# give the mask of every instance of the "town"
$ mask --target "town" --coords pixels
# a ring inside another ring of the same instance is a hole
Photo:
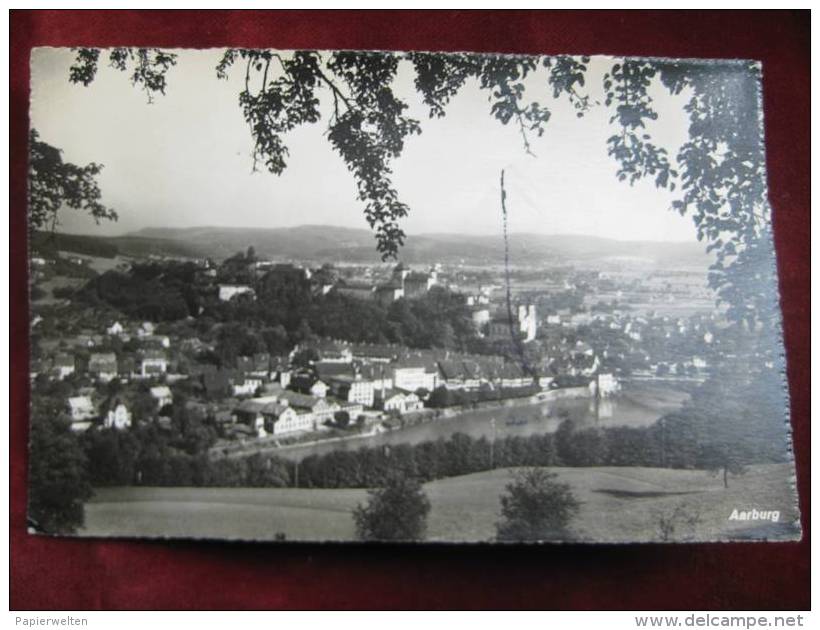
[[[482,405],[542,401],[563,394],[601,399],[617,395],[626,380],[702,382],[716,351],[716,331],[722,324],[709,291],[685,272],[658,271],[647,276],[615,267],[606,272],[571,266],[510,270],[507,287],[504,269],[432,262],[428,265],[276,262],[258,257],[252,247],[222,261],[151,256],[144,259],[109,259],[45,248],[32,257],[32,351],[30,375],[37,396],[55,398],[75,432],[104,428],[123,430],[147,422],[168,430],[179,410],[212,429],[211,453],[226,453],[239,445],[251,452],[255,443],[276,446],[300,441],[367,435],[399,429],[411,422],[435,421],[443,409],[465,412]],[[108,269],[94,270],[101,260]]]

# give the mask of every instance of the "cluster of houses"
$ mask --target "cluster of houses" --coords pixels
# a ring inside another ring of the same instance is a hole
[[[165,374],[168,370],[168,359],[167,350],[170,346],[169,336],[155,334],[153,324],[149,322],[142,323],[133,331],[127,331],[121,323],[115,322],[105,330],[105,334],[96,334],[83,329],[77,335],[61,338],[62,344],[54,348],[53,353],[32,361],[30,365],[30,379],[34,379],[41,374],[58,380],[62,380],[79,371],[85,373],[96,382],[107,383],[117,378],[121,380],[147,379]],[[112,351],[96,350],[106,347],[113,336],[124,342],[128,342],[135,338],[138,347],[135,351],[121,354],[120,358]]]
[[[32,379],[42,375],[61,381],[78,374],[84,375],[83,385],[66,401],[73,428],[81,431],[95,425],[123,430],[144,419],[137,416],[129,394],[140,384],[140,392],[151,391],[155,418],[172,402],[175,384],[184,380],[186,404],[199,404],[224,428],[236,427],[239,434],[262,436],[321,431],[330,426],[420,411],[435,390],[461,391],[496,390],[502,398],[511,390],[555,387],[551,375],[563,371],[583,377],[597,376],[597,386],[602,393],[614,391],[618,383],[600,379],[601,363],[589,346],[580,345],[535,376],[518,363],[500,356],[466,354],[443,350],[413,350],[399,345],[351,343],[324,338],[295,346],[288,355],[276,356],[265,353],[239,357],[228,369],[199,359],[201,353],[215,348],[195,337],[173,340],[157,331],[150,322],[124,325],[114,320],[101,331],[80,329],[76,335],[66,337],[30,365]],[[539,325],[535,304],[525,302],[491,317],[490,287],[469,298],[475,324],[490,338],[509,340],[511,333],[526,343],[535,341]],[[398,263],[387,282],[369,282],[366,297],[387,304],[398,298],[422,296],[439,282],[437,266],[421,273]],[[288,265],[288,273],[304,274],[320,292],[352,290],[329,265],[313,271]],[[254,292],[253,286],[241,284],[217,284],[218,295],[223,301]],[[117,395],[108,394],[105,385],[115,380],[131,385]],[[268,270],[261,262],[253,262],[253,278]],[[215,277],[210,266],[202,272]]]
[[[277,368],[265,376],[257,372],[266,355],[242,358],[239,363],[246,370],[234,382],[233,394],[238,397],[250,393],[250,389],[237,389],[246,385],[251,375],[256,394],[238,402],[233,411],[233,421],[252,429],[258,436],[275,435],[306,431],[319,431],[332,424],[341,411],[348,418],[357,418],[365,414],[400,415],[421,410],[428,395],[439,387],[455,390],[476,390],[483,387],[512,388],[530,387],[536,384],[534,377],[526,373],[516,364],[507,362],[501,357],[478,355],[464,355],[443,351],[426,350],[412,351],[404,347],[384,344],[357,344],[325,339],[308,344],[296,345],[288,360],[309,349],[317,359],[300,367],[293,367],[279,358],[275,359]]]
[[[88,387],[80,390],[77,395],[67,398],[67,409],[71,424],[71,428],[76,431],[85,431],[97,424],[105,428],[111,428],[121,430],[130,428],[134,421],[128,393],[124,393],[113,396],[101,397],[96,389]],[[157,412],[173,403],[173,395],[170,388],[166,385],[157,385],[149,388],[149,393]]]
[[[554,373],[575,376],[586,376],[611,369],[611,365],[626,366],[631,374],[649,377],[664,374],[688,378],[703,379],[710,369],[712,356],[716,353],[715,340],[719,324],[714,316],[677,317],[639,314],[616,310],[610,313],[557,313],[546,316],[540,340],[549,359],[549,369]],[[580,327],[584,329],[583,338],[587,341],[581,341],[577,332]],[[593,344],[597,349],[597,353],[593,351]]]
[[[422,409],[431,392],[442,386],[450,390],[472,390],[480,388],[520,388],[537,384],[520,366],[499,356],[471,355],[435,350],[411,350],[403,346],[386,344],[361,344],[325,339],[295,346],[288,356],[276,356],[265,353],[238,357],[234,368],[224,369],[209,363],[191,362],[180,368],[189,352],[175,352],[173,362],[169,359],[171,339],[157,333],[149,322],[129,329],[116,321],[106,328],[104,336],[139,342],[133,358],[97,349],[107,347],[102,339],[87,345],[85,337],[71,342],[86,351],[87,361],[81,362],[64,346],[51,357],[32,363],[31,377],[43,374],[54,380],[63,380],[79,373],[86,377],[84,384],[66,402],[73,429],[85,430],[94,425],[125,430],[142,417],[135,419],[129,392],[147,389],[154,402],[154,416],[173,401],[173,384],[185,380],[187,396],[203,400],[214,418],[226,425],[246,428],[246,434],[261,436],[320,431],[339,422],[412,413]],[[108,394],[105,385],[116,379],[122,384],[132,384],[115,396]],[[179,349],[194,350],[200,348],[188,339],[178,342]],[[313,360],[296,365],[296,357],[308,349]]]

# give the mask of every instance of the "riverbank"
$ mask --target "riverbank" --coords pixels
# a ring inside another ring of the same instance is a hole
[[[281,445],[274,437],[263,440],[250,440],[226,453],[218,450],[212,454],[217,457],[242,457],[257,453],[274,455],[296,462],[309,455],[320,455],[336,450],[350,450],[365,446],[393,445],[401,443],[413,444],[447,437],[457,432],[465,433],[475,438],[485,437],[489,439],[511,435],[523,436],[555,431],[564,419],[571,419],[579,426],[648,426],[664,414],[679,408],[688,398],[687,392],[665,386],[642,384],[626,389],[617,396],[596,402],[589,394],[587,388],[569,388],[540,393],[532,397],[478,403],[474,406],[432,410],[404,418],[404,423],[394,429],[381,432],[358,433]]]

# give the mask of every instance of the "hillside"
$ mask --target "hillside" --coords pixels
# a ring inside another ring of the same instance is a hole
[[[175,242],[217,258],[223,258],[252,245],[262,257],[278,259],[344,260],[354,262],[377,262],[379,258],[375,248],[373,236],[369,230],[328,226],[306,226],[262,229],[205,227],[195,228],[148,228],[129,236],[144,239],[158,239],[166,243]],[[707,268],[711,261],[701,244],[696,243],[634,242],[575,235],[511,234],[510,239],[510,256],[513,264],[601,260],[627,257],[661,265],[674,264]],[[432,261],[499,264],[503,261],[504,245],[502,236],[477,236],[457,234],[421,234],[408,236],[399,258],[408,263],[427,263]]]
[[[57,251],[61,251],[103,258],[114,258],[118,256],[135,257],[145,257],[152,255],[183,257],[197,257],[208,255],[206,249],[201,249],[183,240],[127,235],[117,237],[43,232],[34,232],[31,244],[31,252],[50,257],[55,256]]]
[[[140,257],[153,254],[181,257],[208,257],[222,259],[253,246],[260,257],[276,260],[297,260],[317,262],[338,261],[373,263],[380,261],[370,230],[331,226],[305,225],[291,228],[233,228],[211,227],[181,228],[149,228],[117,237],[105,237],[78,235],[56,235],[61,241],[60,249],[86,254],[89,249],[105,251],[108,256],[118,255]],[[627,259],[657,266],[692,267],[706,269],[712,260],[699,243],[641,242],[620,241],[596,237],[573,235],[511,234],[510,239],[510,258],[513,265],[586,263],[615,261]],[[423,234],[408,236],[400,254],[402,261],[412,264],[425,264],[433,262],[497,265],[504,261],[504,244],[501,236],[480,236],[453,234]]]

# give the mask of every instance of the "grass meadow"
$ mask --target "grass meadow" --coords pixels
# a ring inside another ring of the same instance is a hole
[[[666,538],[673,541],[769,540],[793,540],[799,538],[790,464],[751,466],[743,477],[730,477],[728,490],[723,487],[722,478],[702,471],[615,467],[587,468],[553,468],[561,481],[569,484],[582,506],[570,529],[568,541],[593,542],[657,542],[663,540],[661,523],[671,523],[673,530]],[[86,526],[78,535],[100,537],[155,537],[272,540],[282,533],[289,540],[316,541],[343,541],[355,537],[351,510],[368,496],[363,489],[179,488],[120,487],[98,489],[95,496],[86,506]],[[433,481],[424,486],[432,505],[428,521],[427,540],[441,542],[491,542],[500,513],[499,497],[510,480],[510,470],[498,470]],[[780,522],[728,520],[734,510],[780,510]]]

